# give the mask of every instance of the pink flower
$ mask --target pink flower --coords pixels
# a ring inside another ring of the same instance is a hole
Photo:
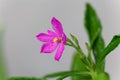
[[[66,36],[63,31],[62,25],[54,16],[51,21],[52,27],[53,28],[55,32],[54,32],[50,30],[49,29],[47,34],[45,33],[41,33],[36,36],[38,40],[43,41],[41,42],[45,42],[44,43],[41,48],[41,53],[51,53],[56,50],[57,46],[58,48],[55,56],[55,60],[59,61],[59,60],[61,57],[65,47],[63,46],[65,45],[67,40]]]

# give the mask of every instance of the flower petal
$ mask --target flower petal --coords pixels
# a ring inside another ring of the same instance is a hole
[[[64,44],[66,44],[67,40],[67,38],[65,34],[63,32],[63,36],[62,39]]]
[[[51,21],[52,25],[52,27],[56,32],[57,33],[60,35],[62,35],[63,31],[62,25],[54,16]]]
[[[42,41],[43,42],[48,42],[52,40],[53,40],[54,36],[43,33],[41,33],[36,36],[38,40]]]
[[[41,53],[49,53],[53,52],[56,48],[58,43],[48,42],[50,43],[47,43],[43,44],[42,48],[41,49]]]
[[[55,60],[59,61],[59,60],[61,57],[64,50],[64,44],[62,43],[60,43],[59,47],[55,56]]]
[[[48,30],[48,34],[53,36],[56,37],[58,36],[56,33],[50,30]]]

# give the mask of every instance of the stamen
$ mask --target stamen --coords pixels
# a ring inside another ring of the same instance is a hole
[[[53,42],[62,42],[62,38],[58,37],[60,38],[56,38],[56,36],[53,40]]]
[[[58,38],[58,42],[62,42],[62,38]]]
[[[58,40],[58,38],[54,38],[53,41],[53,42],[57,42]]]

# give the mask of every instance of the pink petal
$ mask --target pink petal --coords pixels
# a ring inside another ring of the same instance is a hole
[[[48,30],[48,34],[53,36],[56,37],[58,36],[56,33],[50,30]]]
[[[48,42],[52,40],[53,40],[54,36],[43,33],[41,33],[36,36],[38,40],[42,41],[43,42]]]
[[[52,27],[56,32],[57,33],[60,35],[62,35],[63,31],[62,25],[54,16],[51,21],[52,25]]]
[[[41,53],[49,53],[53,52],[56,48],[58,43],[48,42],[50,43],[47,43],[43,44],[42,48],[41,49]]]
[[[64,44],[66,44],[67,40],[67,38],[65,34],[63,32],[63,38],[62,39]]]
[[[59,60],[61,57],[64,50],[64,44],[62,43],[60,43],[59,47],[55,56],[55,60],[59,61]]]

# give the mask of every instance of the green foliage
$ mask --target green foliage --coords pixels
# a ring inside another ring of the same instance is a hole
[[[79,55],[80,54],[76,52],[73,57],[72,65],[71,70],[74,71],[84,72],[88,72],[88,70],[86,66],[83,62],[83,60],[82,62]],[[72,80],[81,80],[79,79],[83,80],[87,80],[85,79],[90,80],[91,78],[91,77],[86,75],[86,77],[78,76],[72,76]]]
[[[56,78],[56,80],[62,80],[67,77],[72,76],[80,76],[84,77],[82,76],[86,77],[90,77],[90,74],[89,73],[84,71],[85,72],[75,71],[64,71],[62,72],[58,72],[50,74],[48,74],[40,78],[40,80],[46,80],[52,78]]]
[[[9,79],[10,80],[41,80],[43,79],[34,78],[22,77],[14,77]]]
[[[102,80],[100,79],[105,80],[110,80],[110,78],[108,74],[106,73],[98,73],[100,74],[96,74],[93,78],[93,80]]]
[[[62,72],[57,72],[49,74],[46,75],[41,78],[43,80],[45,80],[49,78],[55,78],[65,76],[71,73],[73,73],[73,71],[60,71]]]
[[[87,79],[87,80],[91,78],[89,73],[87,72],[74,71],[73,72],[68,74],[64,75],[57,79],[55,80],[62,80],[66,78],[66,77],[73,76],[71,77],[76,76],[80,76],[79,80],[80,79]]]
[[[72,34],[70,34],[72,39],[75,43],[75,44],[79,49],[80,45],[79,47],[79,42],[77,38]]]
[[[118,47],[118,46],[120,43],[120,35],[116,35],[116,37],[115,35],[111,41],[103,51],[101,55],[100,56],[100,62],[101,62],[105,59],[107,55],[117,47]]]
[[[91,51],[92,49],[93,51],[93,52],[96,63],[99,61],[102,50],[103,52],[104,47],[105,47],[103,38],[102,37],[102,33],[101,35],[102,31],[102,26],[98,17],[94,9],[90,4],[86,4],[85,18],[84,21],[85,27],[87,31],[90,42]],[[102,65],[101,63],[101,66],[99,66],[100,71],[104,71],[104,61]]]
[[[89,63],[87,58],[82,50],[80,46],[77,38],[72,34],[71,35],[72,40],[68,38],[67,39],[67,45],[71,46],[71,47],[75,48],[76,51],[79,55],[79,57],[84,64],[88,65]]]

